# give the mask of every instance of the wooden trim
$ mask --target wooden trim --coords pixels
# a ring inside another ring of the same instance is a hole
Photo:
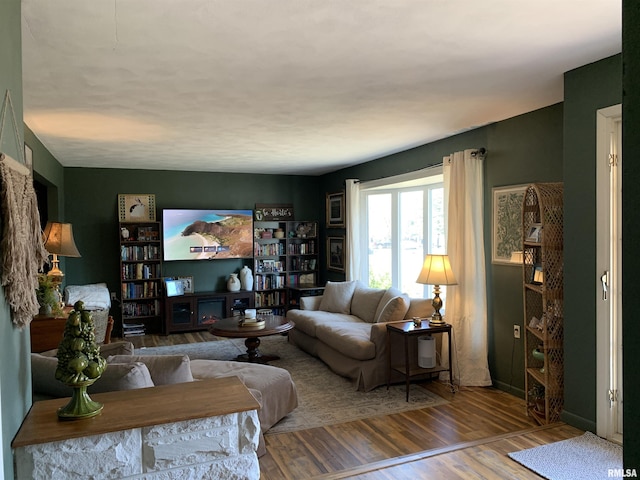
[[[334,473],[314,477],[315,479],[332,480],[351,478],[357,475],[361,475],[372,472],[422,460],[456,451],[487,444],[510,438],[529,434],[563,425],[563,423],[553,423],[545,425],[539,426],[517,431],[466,442],[459,443],[425,451],[415,454],[406,455],[386,460],[371,463],[350,469]]]

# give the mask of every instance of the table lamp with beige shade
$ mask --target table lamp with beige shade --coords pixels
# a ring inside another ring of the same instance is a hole
[[[60,270],[58,256],[79,257],[81,256],[75,244],[73,233],[72,224],[68,223],[52,222],[47,222],[43,234],[44,246],[48,253],[53,255],[52,264],[52,268],[47,274],[52,280],[55,285],[59,298],[61,301],[60,285],[64,277],[64,273]]]
[[[443,303],[440,297],[440,285],[456,285],[457,283],[449,262],[448,255],[427,254],[424,261],[422,269],[416,281],[418,283],[428,285],[434,285],[434,296],[432,304],[434,311],[430,319],[429,323],[433,325],[444,325],[445,323],[440,313]]]

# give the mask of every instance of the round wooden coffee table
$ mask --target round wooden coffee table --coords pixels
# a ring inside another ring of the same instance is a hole
[[[258,349],[260,342],[260,337],[268,336],[286,332],[294,327],[294,323],[288,320],[284,316],[272,315],[264,318],[265,322],[264,327],[245,326],[241,326],[242,317],[236,317],[226,318],[215,322],[209,328],[209,332],[214,335],[222,337],[235,338],[246,338],[245,343],[247,350],[246,354],[238,356],[238,360],[256,363],[267,363],[270,361],[279,359],[279,356],[261,354]]]

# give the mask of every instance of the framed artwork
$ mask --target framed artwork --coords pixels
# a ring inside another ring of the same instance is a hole
[[[119,194],[118,197],[119,219],[120,222],[133,222],[156,221],[156,216],[155,195],[151,194]]]
[[[326,195],[326,219],[327,227],[345,227],[345,192],[339,192],[337,193],[331,193]]]
[[[33,153],[31,148],[25,143],[24,146],[24,153],[25,165],[29,170],[31,172],[31,176],[33,176]]]
[[[492,263],[496,264],[515,265],[521,265],[521,262],[511,261],[512,253],[522,251],[522,241],[523,237],[522,226],[522,208],[523,200],[527,185],[514,185],[516,186],[497,187],[493,189],[492,230]]]
[[[345,271],[345,236],[340,236],[338,237],[327,237],[327,269],[332,271],[343,272]]]
[[[531,242],[538,243],[541,241],[542,225],[543,224],[537,223],[533,223],[529,228],[528,233],[527,231],[526,241]]]
[[[544,273],[542,267],[542,265],[538,264],[534,264],[532,272],[531,283],[535,285],[542,285],[544,282]]]
[[[180,296],[184,294],[184,286],[182,282],[178,280],[173,277],[166,277],[164,278],[166,297]]]
[[[177,280],[181,281],[183,286],[183,290],[185,294],[189,293],[190,294],[194,293],[194,289],[193,278],[192,276],[179,276],[178,275]]]

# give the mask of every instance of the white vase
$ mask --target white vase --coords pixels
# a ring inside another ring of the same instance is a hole
[[[233,273],[229,277],[227,281],[227,285],[228,291],[235,292],[235,291],[239,291],[241,287],[241,283],[239,279],[237,274]]]
[[[245,265],[241,270],[239,275],[241,284],[241,289],[247,291],[253,291],[253,277],[251,269]]]

